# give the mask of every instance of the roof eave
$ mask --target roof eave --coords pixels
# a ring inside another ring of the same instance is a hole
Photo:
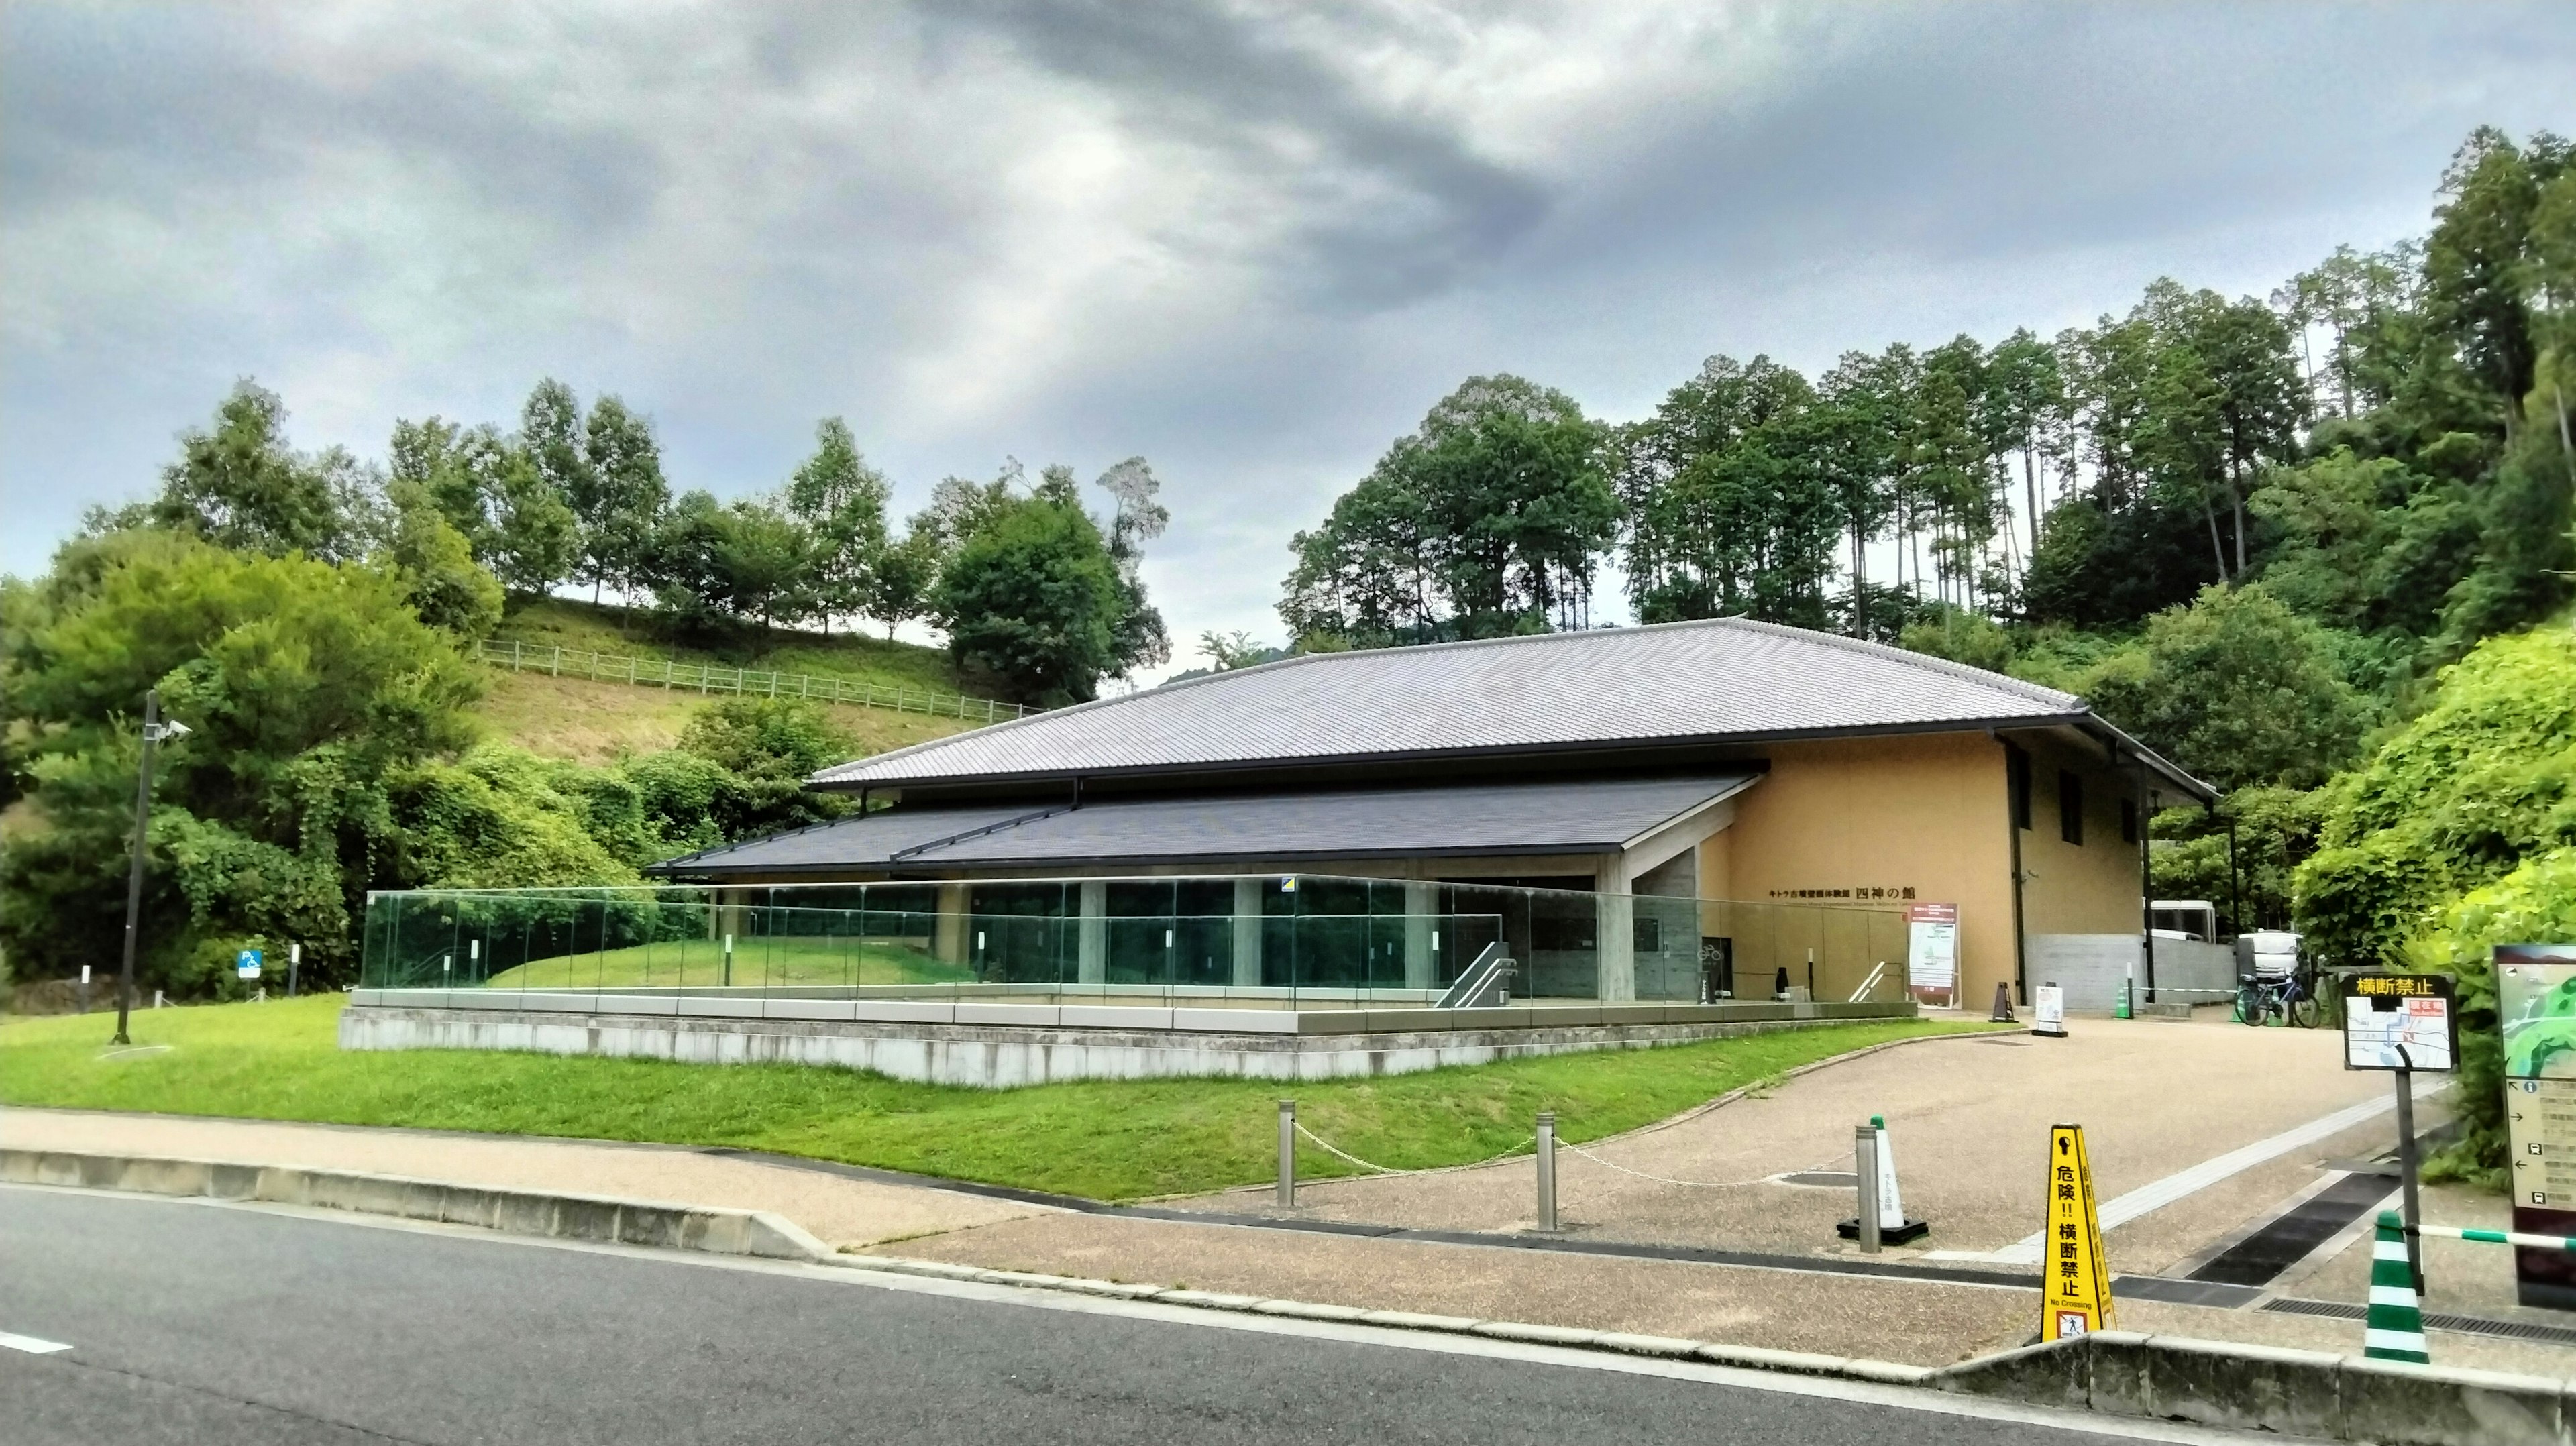
[[[1300,755],[1290,758],[1204,761],[1199,762],[892,777],[829,779],[822,773],[807,778],[806,786],[818,791],[847,792],[885,788],[929,788],[976,784],[1034,784],[1125,778],[1186,776],[1196,774],[1261,772],[1354,765],[1383,765],[1590,753],[1622,754],[1662,749],[1747,746],[1858,737],[1990,732],[1998,729],[2079,725],[2094,717],[2087,709],[2069,712],[1935,720],[1913,723],[1848,725],[1827,728],[1487,746],[1483,747]]]
[[[2199,779],[2138,741],[2114,724],[2087,710],[2078,726],[2093,733],[2111,749],[2115,758],[2124,754],[2203,804],[2215,803],[2221,792],[2217,787]]]
[[[674,869],[671,863],[647,866],[642,873],[663,877],[711,878],[732,875],[823,875],[852,872],[934,872],[943,861],[955,869],[994,870],[1055,869],[1101,865],[1144,867],[1200,862],[1219,864],[1249,862],[1318,863],[1387,859],[1607,856],[1621,852],[1622,842],[1593,840],[1576,843],[1525,843],[1427,848],[1384,847],[1325,850],[1221,850],[1144,854],[1089,854],[1076,858],[1037,856],[940,860],[936,858],[762,865],[742,864]]]

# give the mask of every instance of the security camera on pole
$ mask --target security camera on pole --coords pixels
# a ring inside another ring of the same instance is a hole
[[[139,909],[147,859],[147,830],[155,746],[164,739],[175,741],[192,731],[176,720],[165,722],[160,718],[157,690],[148,690],[144,697],[144,713],[134,832],[132,842],[128,906],[119,988],[117,1026],[111,1043],[118,1045],[130,1044],[128,1017],[133,1001],[133,977],[139,927]]]

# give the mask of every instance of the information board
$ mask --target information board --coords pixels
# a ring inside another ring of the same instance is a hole
[[[2513,1230],[2525,1234],[2576,1236],[2576,945],[2499,945],[2494,952],[2499,1021],[2505,1057],[2504,1101],[2508,1139]],[[2576,1310],[2576,1257],[2562,1251],[2516,1248],[2517,1299],[2521,1305]]]
[[[1919,998],[1937,994],[1944,1005],[1955,1005],[1958,910],[1955,904],[1935,903],[1909,903],[1906,913],[1908,940],[1907,979],[1909,990]]]
[[[2412,1070],[2424,1072],[2448,1072],[2457,1069],[2457,1027],[2450,976],[2435,974],[2351,974],[2343,977],[2345,1066],[2354,1070]]]
[[[2063,1037],[2066,1032],[2064,1022],[2064,994],[2061,985],[2051,982],[2038,985],[2031,992],[2033,1015],[2031,1030],[2033,1034]]]

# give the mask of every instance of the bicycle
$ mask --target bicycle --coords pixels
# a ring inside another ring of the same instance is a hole
[[[2236,1021],[2254,1027],[2262,1027],[2276,1012],[2284,1025],[2311,1029],[2318,1024],[2322,1011],[2315,985],[2314,971],[2304,966],[2292,974],[2240,976],[2236,1005]]]

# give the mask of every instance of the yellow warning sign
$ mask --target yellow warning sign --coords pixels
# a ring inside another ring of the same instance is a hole
[[[2044,1284],[2042,1340],[2054,1340],[2112,1327],[2110,1274],[2103,1250],[2088,1159],[2080,1125],[2052,1126],[2049,1154],[2046,1225],[2043,1254]]]

